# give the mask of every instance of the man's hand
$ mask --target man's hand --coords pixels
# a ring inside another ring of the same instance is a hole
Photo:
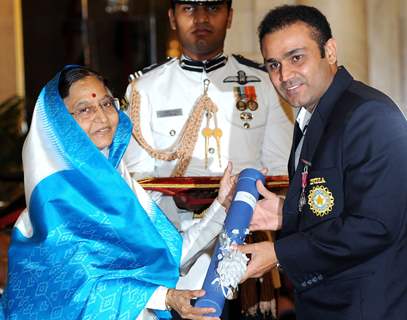
[[[277,265],[277,259],[274,247],[274,243],[267,241],[251,244],[238,246],[237,249],[243,253],[247,255],[251,255],[250,261],[247,267],[246,274],[241,278],[241,283],[245,281],[249,278],[258,278]]]
[[[231,162],[229,161],[227,166],[224,172],[224,174],[220,182],[220,188],[218,194],[217,199],[219,202],[226,210],[227,211],[230,206],[235,189],[237,180],[237,176],[232,174],[233,167]]]
[[[216,310],[212,308],[195,308],[190,304],[190,300],[194,298],[204,296],[206,291],[202,290],[186,290],[168,289],[166,299],[166,306],[170,307],[176,311],[183,319],[204,320],[215,320],[220,318],[214,317],[205,317],[204,314],[209,314],[215,312]]]
[[[282,223],[282,209],[284,201],[281,197],[267,190],[265,186],[258,180],[256,184],[259,193],[265,198],[257,202],[249,228],[253,231],[260,230],[271,230],[275,231],[281,229]]]

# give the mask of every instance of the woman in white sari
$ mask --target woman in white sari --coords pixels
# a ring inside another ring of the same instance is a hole
[[[225,215],[222,205],[227,206],[234,183],[230,168],[225,172],[218,198],[210,208],[206,218],[181,237],[175,228],[139,184],[131,178],[121,159],[129,142],[131,131],[131,123],[125,114],[116,108],[115,101],[102,78],[94,72],[84,67],[68,66],[44,87],[37,101],[29,134],[24,145],[23,156],[27,209],[18,220],[12,234],[12,240],[9,251],[9,273],[8,282],[2,301],[2,305],[6,319],[158,319],[170,318],[169,309],[175,309],[183,318],[196,319],[215,319],[202,316],[214,311],[209,308],[193,308],[189,299],[204,295],[202,290],[191,291],[174,289],[179,276],[180,265],[188,264],[188,259],[197,255],[221,231]]]

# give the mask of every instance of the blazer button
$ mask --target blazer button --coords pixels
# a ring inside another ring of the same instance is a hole
[[[307,285],[306,282],[302,282],[301,286],[304,287],[308,286]]]
[[[319,273],[318,278],[319,280],[323,280],[323,276],[320,274]]]

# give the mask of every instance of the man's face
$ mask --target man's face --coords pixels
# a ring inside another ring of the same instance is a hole
[[[298,22],[266,35],[262,41],[262,52],[267,70],[274,86],[280,95],[290,104],[294,107],[305,107],[308,111],[312,111],[319,100],[329,87],[337,70],[336,63],[336,43],[334,39],[329,39],[325,45],[325,57],[321,59],[321,53],[317,43],[312,37],[312,28],[303,22]]]
[[[233,11],[229,9],[225,2],[220,4],[212,4],[208,5],[198,4],[176,4],[174,10],[170,9],[168,13],[172,29],[176,30],[178,38],[182,45],[184,54],[193,59],[203,61],[212,58],[223,51],[223,47],[227,29],[231,26]]]

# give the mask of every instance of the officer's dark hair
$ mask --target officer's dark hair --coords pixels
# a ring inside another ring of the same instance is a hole
[[[332,38],[332,32],[329,23],[324,15],[319,10],[314,7],[301,5],[283,5],[271,10],[265,17],[260,24],[258,28],[259,41],[261,47],[263,38],[269,33],[272,33],[298,22],[303,22],[312,28],[311,37],[316,41],[319,47],[322,59],[325,57],[325,52],[324,48],[327,41]]]
[[[174,11],[176,2],[175,0],[170,0],[171,7]],[[229,11],[232,5],[232,0],[226,0],[226,1],[227,4]],[[194,2],[189,2],[192,3]]]
[[[69,90],[72,85],[76,82],[89,76],[93,76],[100,80],[107,88],[107,82],[100,74],[96,72],[87,67],[81,66],[68,66],[63,69],[60,74],[58,85],[58,90],[61,97],[63,99],[69,96]]]

